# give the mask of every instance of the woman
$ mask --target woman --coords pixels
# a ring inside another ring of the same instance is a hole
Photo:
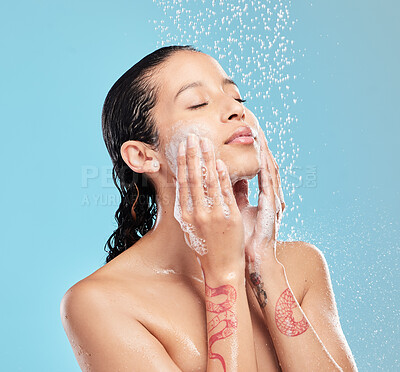
[[[116,217],[118,227],[107,243],[108,251],[107,264],[70,288],[64,296],[61,305],[62,321],[78,362],[83,371],[323,371],[356,371],[356,366],[340,325],[326,261],[318,248],[304,242],[279,242],[275,240],[284,206],[278,169],[256,118],[243,104],[238,88],[214,59],[188,46],[171,46],[156,50],[128,70],[112,87],[105,101],[102,118],[104,139],[114,165],[113,176],[122,198]],[[259,206],[251,206],[248,201],[248,180],[256,176],[259,182]]]

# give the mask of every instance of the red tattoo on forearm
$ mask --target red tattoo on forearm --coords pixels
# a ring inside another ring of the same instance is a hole
[[[209,338],[208,345],[208,355],[210,359],[218,359],[222,364],[224,372],[226,372],[226,367],[224,359],[220,354],[214,353],[212,351],[212,345],[217,341],[228,337],[234,333],[235,329],[237,329],[237,319],[234,313],[230,310],[236,301],[236,291],[232,285],[223,285],[216,288],[212,288],[205,284],[205,291],[206,297],[212,297],[224,294],[228,296],[225,301],[219,304],[214,303],[206,299],[206,307],[207,311],[218,314],[209,321],[207,326]],[[222,322],[225,322],[225,327],[220,331],[212,335],[211,336],[212,331]]]
[[[309,328],[309,324],[304,316],[300,321],[296,322],[293,315],[293,309],[297,307],[296,301],[293,296],[291,291],[288,287],[281,295],[278,300],[276,304],[275,313],[275,319],[277,327],[282,334],[292,337],[297,336],[305,332]]]

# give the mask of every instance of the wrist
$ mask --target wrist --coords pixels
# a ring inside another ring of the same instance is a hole
[[[285,269],[283,265],[274,258],[269,259],[271,260],[264,260],[256,262],[248,262],[246,269],[246,277],[252,286],[254,286],[254,283],[257,282],[257,277],[260,277],[263,282],[271,282],[273,278],[276,278],[285,275]]]
[[[199,257],[199,261],[204,275],[210,278],[221,279],[228,279],[243,276],[244,278],[245,272],[245,265],[246,263],[244,253],[240,256],[236,257],[230,257],[226,255],[222,257],[217,257],[210,251],[203,256]]]
[[[274,260],[267,265],[263,262],[256,265],[253,263],[249,263],[246,268],[246,280],[249,284],[249,287],[254,294],[261,308],[263,308],[267,305],[268,301],[268,297],[271,295],[270,291],[273,287],[282,282],[282,280],[286,281],[286,276],[284,266],[276,260]]]
[[[239,264],[229,268],[225,267],[223,268],[219,268],[214,266],[210,266],[204,265],[201,266],[205,280],[209,285],[212,284],[239,284],[244,283],[245,277],[245,265]]]

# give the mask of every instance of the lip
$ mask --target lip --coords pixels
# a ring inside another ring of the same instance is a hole
[[[244,137],[250,140],[249,136],[250,137],[253,139],[253,141],[248,141],[248,143],[253,143],[254,141],[254,139],[255,137],[251,128],[247,126],[241,126],[243,127],[239,127],[228,139],[225,143],[225,144],[229,144],[230,143],[236,139],[242,137]],[[243,141],[236,141],[239,143],[247,143],[243,138]]]

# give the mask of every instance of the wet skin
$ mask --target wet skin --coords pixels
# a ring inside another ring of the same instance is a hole
[[[259,135],[253,143],[241,144],[226,144],[226,140],[242,125],[247,125],[259,134],[259,125],[256,118],[240,101],[240,92],[216,61],[203,53],[179,52],[170,57],[153,77],[159,88],[157,104],[153,113],[161,139],[161,146],[158,152],[137,141],[127,141],[120,150],[125,161],[133,171],[145,173],[154,183],[157,193],[157,219],[154,227],[134,245],[107,264],[72,287],[67,293],[77,293],[75,305],[66,299],[62,305],[63,323],[81,368],[90,365],[94,368],[97,362],[92,356],[105,350],[100,343],[102,339],[117,340],[126,339],[126,349],[112,351],[102,363],[109,363],[109,368],[127,358],[143,359],[143,365],[151,366],[156,370],[158,365],[167,365],[169,357],[181,371],[205,371],[207,364],[206,290],[202,271],[194,251],[187,246],[180,224],[174,217],[176,171],[172,167],[171,157],[167,151],[179,130],[184,130],[194,123],[200,123],[201,134],[212,141],[216,156],[226,164],[233,184],[256,176],[261,168]],[[284,267],[288,283],[299,305],[315,279],[312,264],[316,250],[305,242],[276,242],[276,258]],[[270,333],[263,320],[263,315],[257,298],[247,281],[246,287],[253,331],[258,371],[280,371],[279,365]],[[72,316],[79,306],[88,312],[88,319],[99,318],[99,328],[84,331],[86,322],[82,316],[73,324],[65,317]],[[140,335],[146,329],[155,339],[140,345]],[[255,209],[248,209],[244,224],[251,225],[255,218]],[[139,322],[144,328],[132,333],[129,329],[136,329]],[[151,357],[146,356],[146,348],[152,349]],[[184,90],[181,88],[195,82],[200,82]],[[167,370],[175,370],[171,363]],[[90,296],[78,294],[90,292]]]

